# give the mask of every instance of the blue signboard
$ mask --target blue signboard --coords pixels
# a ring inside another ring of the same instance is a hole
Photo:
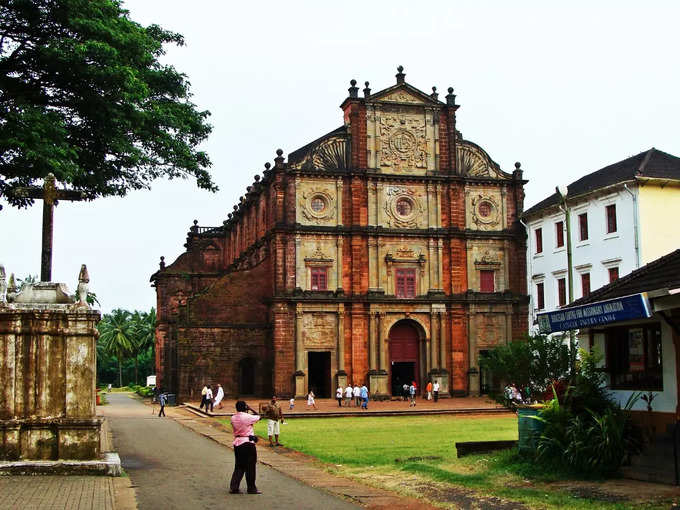
[[[574,307],[566,308],[555,311],[538,314],[537,319],[540,332],[545,334],[554,332],[585,328],[622,321],[651,317],[650,308],[646,292]]]

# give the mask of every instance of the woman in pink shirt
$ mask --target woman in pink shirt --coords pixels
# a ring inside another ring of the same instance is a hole
[[[257,437],[254,435],[253,424],[260,420],[258,413],[248,406],[245,401],[236,401],[236,413],[232,415],[231,422],[233,430],[234,438],[233,444],[235,457],[235,466],[230,485],[230,494],[240,494],[239,486],[245,473],[248,494],[262,494],[255,485],[257,456],[256,447]]]

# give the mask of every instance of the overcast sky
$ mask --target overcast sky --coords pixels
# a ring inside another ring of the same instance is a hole
[[[428,93],[434,84],[443,98],[449,85],[454,87],[459,105],[457,126],[465,138],[480,144],[505,171],[512,171],[515,160],[521,162],[526,180],[526,208],[553,192],[555,184],[568,183],[589,172],[653,147],[680,156],[680,67],[678,63],[680,2],[569,2],[478,2],[444,1],[324,2],[243,2],[167,0],[127,0],[131,18],[145,25],[154,23],[183,34],[187,44],[182,48],[170,47],[164,60],[189,76],[198,108],[210,110],[214,131],[205,146],[213,162],[212,174],[221,191],[214,194],[198,190],[192,180],[157,181],[151,191],[134,192],[124,198],[109,198],[90,203],[60,203],[55,212],[53,279],[75,287],[80,264],[87,263],[93,289],[106,313],[114,308],[147,309],[155,305],[155,292],[148,282],[162,254],[170,264],[182,251],[187,231],[195,218],[203,226],[218,226],[279,146],[287,154],[343,123],[339,105],[347,95],[350,78],[369,82],[374,92],[394,84],[397,65],[404,65],[407,82]],[[19,277],[40,273],[41,204],[28,210],[5,207],[0,213],[0,264]]]

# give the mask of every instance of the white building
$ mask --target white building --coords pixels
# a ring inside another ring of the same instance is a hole
[[[680,247],[680,239],[670,227],[680,216],[680,159],[654,148],[591,173],[568,185],[566,200],[571,226],[573,285],[573,300],[587,297],[590,292],[612,282],[645,264]],[[527,281],[530,298],[529,325],[535,325],[536,313],[551,311],[569,303],[566,216],[560,195],[556,192],[524,212],[523,219],[527,229]]]

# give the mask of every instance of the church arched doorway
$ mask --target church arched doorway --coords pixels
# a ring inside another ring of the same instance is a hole
[[[239,395],[255,395],[255,358],[245,358],[240,360],[238,365],[239,379]]]
[[[389,333],[390,377],[392,395],[402,395],[402,387],[405,383],[410,385],[412,381],[419,381],[420,361],[420,336],[417,324],[410,320],[401,320],[392,326]]]

